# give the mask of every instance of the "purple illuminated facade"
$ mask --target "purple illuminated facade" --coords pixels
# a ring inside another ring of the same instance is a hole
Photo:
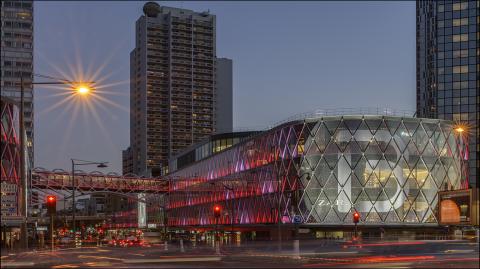
[[[402,225],[438,227],[438,191],[463,189],[468,188],[465,163],[467,157],[463,135],[456,132],[450,121],[379,115],[356,115],[352,116],[320,116],[289,122],[260,133],[253,134],[214,153],[216,140],[197,145],[197,150],[202,148],[212,153],[197,157],[177,168],[175,163],[185,156],[178,156],[171,161],[170,188],[167,206],[168,226],[192,230],[212,227],[216,225],[238,229],[279,223],[288,224],[297,219],[303,227],[326,226],[353,226],[352,215],[355,211],[360,213],[362,225],[379,226]],[[214,217],[213,206],[220,206],[223,212],[219,218]]]

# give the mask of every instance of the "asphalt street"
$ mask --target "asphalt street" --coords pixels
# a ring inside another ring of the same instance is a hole
[[[97,267],[120,268],[213,268],[217,267],[250,268],[258,267],[267,268],[327,268],[331,267],[342,268],[479,268],[479,248],[478,243],[464,240],[450,241],[433,240],[429,241],[390,241],[348,242],[311,240],[300,242],[300,251],[295,253],[292,241],[284,243],[280,249],[276,241],[253,242],[243,243],[239,245],[221,245],[219,255],[215,246],[204,244],[194,245],[186,241],[182,250],[178,242],[169,244],[166,250],[164,244],[158,244],[145,247],[95,247],[49,251],[37,251],[11,254],[1,253],[1,268],[23,268],[27,267],[56,268],[93,268]]]

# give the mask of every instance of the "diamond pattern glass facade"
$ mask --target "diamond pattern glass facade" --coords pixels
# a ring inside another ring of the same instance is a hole
[[[286,123],[252,137],[234,146],[168,175],[171,182],[168,206],[168,226],[197,226],[214,225],[213,205],[222,206],[224,214],[218,219],[218,223],[240,225],[249,224],[290,223],[295,215],[300,215],[305,224],[351,224],[354,210],[360,212],[362,224],[410,224],[437,223],[438,191],[462,189],[468,186],[465,162],[465,146],[463,137],[454,131],[451,122],[442,120],[380,116],[327,116]]]

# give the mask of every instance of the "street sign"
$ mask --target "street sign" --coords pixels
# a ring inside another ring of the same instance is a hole
[[[296,224],[302,223],[303,221],[302,217],[299,215],[295,215],[293,218],[293,222]]]
[[[45,226],[38,226],[37,229],[37,231],[47,231],[47,227]]]

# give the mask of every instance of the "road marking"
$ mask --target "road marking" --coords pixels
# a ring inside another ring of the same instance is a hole
[[[69,264],[64,264],[60,265],[52,266],[51,268],[55,269],[68,268],[76,268],[80,267],[79,265]]]
[[[188,257],[186,258],[173,258],[153,259],[126,259],[122,261],[125,263],[158,263],[177,262],[189,262],[216,261],[220,261],[222,257],[198,257],[196,258],[192,257]]]
[[[82,266],[85,265],[91,267],[111,267],[112,265],[112,263],[108,262],[90,262],[82,264]]]
[[[452,249],[454,250],[446,250],[443,252],[448,253],[469,253],[474,251],[473,249],[463,250],[458,250]]]
[[[1,268],[16,267],[30,267],[34,266],[34,263],[32,262],[9,262],[3,261],[1,264]]]
[[[358,254],[358,251],[340,251],[336,252],[328,252],[312,253],[300,253],[301,256],[306,255],[328,255],[345,254]]]
[[[83,255],[79,255],[78,258],[86,258],[101,259],[105,259],[112,260],[121,261],[124,259],[116,258],[109,257],[103,256],[99,256]]]

